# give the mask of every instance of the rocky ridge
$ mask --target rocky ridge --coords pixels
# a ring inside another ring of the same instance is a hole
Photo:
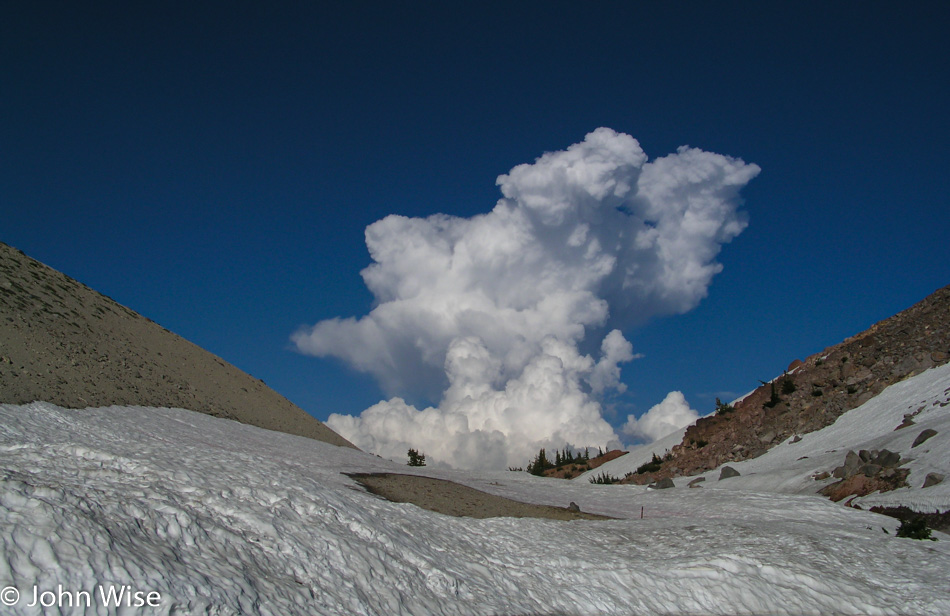
[[[44,401],[68,408],[102,407],[110,405],[182,408],[352,448],[352,444],[263,383],[230,364],[107,297],[0,242],[0,402],[14,404]]]
[[[702,418],[687,429],[681,443],[673,447],[658,471],[631,475],[623,481],[646,485],[668,477],[695,475],[729,462],[755,458],[787,439],[826,427],[847,411],[868,401],[890,385],[950,361],[950,286],[940,289],[915,305],[874,325],[867,330],[805,359],[791,362],[785,374],[761,386],[735,404],[732,410],[725,408],[713,415]],[[905,417],[904,426],[913,425],[913,417]]]

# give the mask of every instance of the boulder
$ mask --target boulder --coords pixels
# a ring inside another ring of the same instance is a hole
[[[945,478],[944,474],[936,473],[929,473],[925,478],[922,488],[926,488],[942,483]]]
[[[901,457],[899,453],[893,452],[886,450],[882,450],[870,463],[886,468],[897,468],[900,464]]]
[[[912,449],[916,447],[937,434],[938,433],[936,430],[928,428],[924,430],[917,436],[912,445]]]
[[[689,482],[688,484],[688,488],[697,488],[701,487],[699,484],[705,481],[705,477],[697,477]]]
[[[909,413],[904,415],[903,420],[901,424],[895,428],[895,432],[896,431],[915,424],[913,420],[913,413]]]
[[[575,513],[580,513],[580,509],[578,505],[574,502],[573,501],[567,506],[568,511]]]
[[[834,478],[842,479],[854,475],[863,466],[864,460],[852,450],[848,451],[844,464],[834,469],[833,474]]]
[[[648,488],[657,489],[666,489],[675,487],[674,481],[670,478],[665,478],[659,480],[653,484],[649,485]]]
[[[739,472],[733,468],[728,466],[724,466],[721,470],[719,480],[729,479],[728,478],[740,476]]]

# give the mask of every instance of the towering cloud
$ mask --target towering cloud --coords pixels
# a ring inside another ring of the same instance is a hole
[[[649,409],[645,414],[638,418],[630,415],[622,429],[623,433],[637,440],[654,441],[691,424],[699,418],[699,414],[689,406],[683,394],[678,391],[672,391],[667,394],[663,401]]]
[[[425,452],[429,460],[461,467],[502,467],[522,464],[541,447],[616,445],[618,437],[601,415],[600,399],[611,390],[622,389],[620,365],[634,358],[633,347],[620,331],[659,314],[681,313],[692,309],[705,295],[712,278],[722,267],[714,260],[722,245],[740,233],[747,223],[738,211],[740,189],[760,171],[756,164],[688,147],[650,163],[635,138],[601,127],[564,151],[546,153],[532,164],[519,165],[497,179],[503,196],[490,212],[467,219],[440,214],[423,219],[391,215],[367,227],[366,242],[373,262],[361,273],[377,304],[367,316],[329,319],[294,334],[293,341],[302,353],[340,358],[354,368],[374,375],[389,395],[424,395],[440,403],[420,411],[397,396],[366,409],[359,417],[331,415],[327,424],[359,447],[387,457],[403,458],[409,446]]]

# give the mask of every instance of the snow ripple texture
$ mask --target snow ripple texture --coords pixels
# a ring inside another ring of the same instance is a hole
[[[9,613],[168,614],[510,615],[521,614],[950,614],[949,542],[920,542],[895,538],[896,520],[842,507],[818,497],[739,490],[662,490],[537,479],[520,472],[473,473],[408,468],[364,453],[181,410],[124,407],[67,411],[44,402],[20,406],[0,405],[0,542],[0,587],[14,586],[23,598]],[[444,516],[369,495],[342,472],[418,472],[533,503],[563,505],[575,500],[583,509],[622,519],[566,522],[504,518],[480,520]],[[27,607],[33,589],[88,591],[110,583],[162,594],[159,608],[115,608],[94,600],[88,609]]]

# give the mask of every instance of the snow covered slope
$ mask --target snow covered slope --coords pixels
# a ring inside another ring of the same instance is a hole
[[[588,481],[604,473],[621,479],[628,473],[633,472],[642,465],[651,461],[654,453],[661,458],[668,450],[682,442],[686,429],[685,426],[651,443],[632,448],[627,454],[604,464],[597,468],[586,472],[573,479],[577,481]]]
[[[68,411],[43,402],[22,406],[0,405],[0,597],[14,614],[57,613],[65,600],[89,601],[89,608],[62,613],[268,614],[950,614],[950,591],[944,574],[950,567],[950,541],[922,542],[894,537],[896,520],[839,506],[819,497],[726,489],[650,491],[638,486],[604,486],[536,478],[524,473],[500,472],[480,475],[404,467],[354,450],[180,410],[121,407]],[[444,516],[369,495],[341,472],[420,472],[529,502],[562,505],[574,500],[585,510],[621,518],[616,520],[563,522],[505,518],[478,520]],[[109,587],[159,595],[158,607],[121,610],[100,600],[99,589]],[[35,589],[54,606],[29,608]]]
[[[796,494],[813,494],[836,479],[814,481],[813,476],[823,471],[829,472],[843,463],[848,451],[884,449],[899,453],[907,463],[902,466],[911,470],[908,480],[910,487],[854,499],[853,504],[867,508],[874,506],[904,506],[923,513],[950,511],[950,480],[924,489],[922,485],[928,473],[938,473],[950,477],[950,364],[945,364],[889,387],[863,405],[846,412],[828,427],[802,436],[799,443],[789,439],[758,458],[727,464],[742,474],[719,483],[719,468],[700,475],[673,479],[676,486],[684,486],[695,477],[705,477],[704,488],[777,492]],[[650,459],[654,451],[659,455],[682,440],[683,430],[654,443],[636,448],[629,454],[608,463],[586,475],[603,472],[622,477]],[[912,443],[924,429],[935,429],[938,434],[915,448]],[[912,425],[896,431],[906,414],[914,414]]]
[[[907,463],[902,466],[911,470],[908,480],[910,487],[854,499],[853,504],[868,508],[876,505],[897,506],[902,505],[924,513],[950,511],[950,481],[922,489],[925,476],[933,471],[950,477],[950,363],[891,386],[863,405],[847,412],[826,428],[802,436],[798,443],[790,439],[757,458],[728,464],[742,475],[719,482],[719,468],[703,474],[705,488],[813,494],[836,479],[817,481],[812,477],[823,471],[829,472],[843,463],[848,451],[884,449],[899,453]],[[913,442],[924,429],[935,429],[938,434],[914,449]],[[905,414],[914,414],[914,424],[899,430]],[[674,479],[677,486],[687,484],[692,478]]]

